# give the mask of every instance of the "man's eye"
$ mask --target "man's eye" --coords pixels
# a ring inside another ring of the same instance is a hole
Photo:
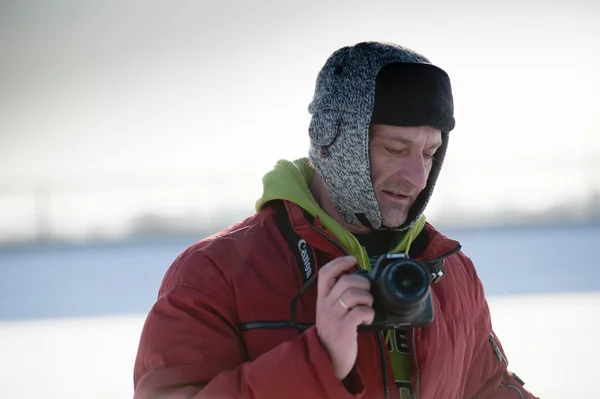
[[[403,149],[396,149],[388,147],[385,147],[386,150],[389,154],[394,155],[399,155],[405,152],[405,150]]]
[[[435,153],[430,153],[432,154],[423,154],[423,157],[428,160],[432,160],[435,159]]]

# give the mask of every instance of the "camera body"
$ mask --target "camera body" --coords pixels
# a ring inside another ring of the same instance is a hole
[[[356,272],[370,279],[371,285],[370,291],[374,298],[373,307],[375,311],[375,317],[371,325],[360,325],[358,330],[382,330],[412,327],[425,327],[434,320],[434,314],[430,288],[430,274],[426,265],[415,259],[409,258],[405,253],[388,253],[379,257],[371,271],[363,270]]]

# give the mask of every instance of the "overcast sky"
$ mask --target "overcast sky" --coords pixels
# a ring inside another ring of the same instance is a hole
[[[32,188],[45,183],[51,191],[50,212],[66,226],[114,223],[134,211],[146,209],[176,213],[194,206],[205,209],[224,204],[250,205],[260,193],[260,178],[277,159],[306,156],[309,105],[316,75],[327,57],[339,47],[365,40],[392,41],[418,50],[449,73],[454,91],[457,125],[451,136],[449,155],[430,209],[434,213],[448,206],[492,209],[513,204],[534,209],[589,191],[591,182],[600,187],[600,162],[590,166],[600,155],[598,96],[600,84],[600,2],[593,1],[457,3],[453,2],[345,1],[90,1],[59,0],[55,1],[0,1],[0,236],[32,223]],[[121,191],[138,187],[138,194],[128,196]]]

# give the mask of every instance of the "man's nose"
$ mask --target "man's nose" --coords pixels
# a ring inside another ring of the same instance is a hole
[[[407,159],[401,171],[401,174],[406,181],[416,189],[420,191],[424,189],[426,186],[428,178],[428,173],[427,162],[424,157],[420,154],[414,154],[416,155],[411,155],[409,159]]]

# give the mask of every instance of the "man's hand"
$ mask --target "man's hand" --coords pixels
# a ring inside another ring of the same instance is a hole
[[[329,354],[335,374],[341,381],[349,374],[356,361],[358,348],[358,339],[357,327],[362,324],[371,324],[376,314],[372,308],[373,298],[369,291],[370,287],[370,282],[366,277],[355,274],[343,274],[356,266],[356,259],[351,256],[338,258],[328,263],[319,270],[318,283],[318,294],[316,308],[316,327],[318,335]]]

